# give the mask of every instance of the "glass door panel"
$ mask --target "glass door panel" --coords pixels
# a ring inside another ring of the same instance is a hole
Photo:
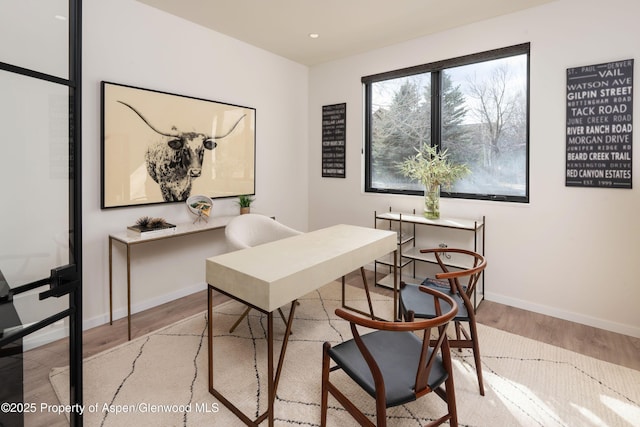
[[[69,43],[69,5],[67,0],[1,0],[0,6],[0,61],[20,67],[63,78],[69,78],[69,59],[67,47]]]
[[[7,72],[0,72],[0,88],[4,101],[0,103],[0,117],[7,119],[3,127],[8,144],[4,144],[3,154],[0,158],[0,180],[2,187],[4,209],[0,223],[0,268],[10,288],[48,277],[52,268],[69,264],[69,125],[69,102],[68,87]],[[38,303],[38,294],[42,289],[35,290],[15,295],[13,301],[24,326],[40,320],[68,307],[67,297],[49,298]],[[44,330],[25,339],[37,339],[37,335],[49,332]]]
[[[12,292],[22,286],[49,277],[52,269],[71,264],[70,222],[69,87],[62,85],[0,70],[0,91],[3,95],[0,108],[6,140],[0,162],[0,177],[4,207],[0,224],[0,267],[4,280],[4,287]],[[4,385],[0,387],[1,401],[16,401],[16,394],[22,393],[25,402],[54,405],[59,404],[56,394],[42,394],[49,386],[48,376],[51,369],[69,365],[69,342],[63,338],[69,336],[69,316],[62,317],[1,349],[0,372]],[[5,312],[14,310],[18,320],[4,324],[0,331],[2,337],[7,337],[23,329],[37,326],[39,322],[66,311],[70,306],[69,295],[41,299],[41,294],[50,288],[46,285],[12,295],[11,304],[5,302],[0,309]],[[25,412],[23,425],[55,425],[57,421],[39,407],[33,412]],[[19,413],[2,413],[0,425],[20,425]]]
[[[80,131],[80,43],[75,42],[79,37],[81,0],[7,0],[0,3],[0,109],[0,122],[4,135],[3,151],[0,157],[0,183],[3,208],[0,212],[0,402],[17,404],[14,411],[0,411],[0,426],[69,425],[65,415],[52,416],[53,411],[42,408],[59,406],[58,396],[73,404],[82,404],[81,198],[79,165]],[[54,392],[49,381],[50,370],[57,367],[69,368],[70,378],[68,386]],[[82,426],[82,419],[78,414],[68,413],[71,426]]]

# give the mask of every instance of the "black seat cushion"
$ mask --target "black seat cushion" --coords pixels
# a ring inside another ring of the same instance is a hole
[[[411,284],[407,283],[405,287],[400,290],[400,296],[401,306],[405,312],[413,311],[415,318],[434,318],[436,315],[433,296],[419,290],[418,284]],[[461,296],[457,292],[452,294],[448,283],[445,285],[441,282],[434,279],[427,279],[421,284],[423,286],[435,289],[449,295],[455,300],[458,305],[458,312],[454,319],[458,321],[469,321],[468,311]],[[448,311],[451,307],[445,301],[441,300],[441,309],[443,313]]]
[[[380,368],[384,379],[386,396],[386,406],[390,407],[400,405],[416,399],[414,390],[418,363],[421,351],[422,340],[410,332],[375,331],[361,337]],[[375,385],[370,370],[353,339],[330,348],[329,353],[330,357],[355,381],[368,393],[375,398]],[[439,387],[448,377],[443,365],[441,357],[437,356],[429,377],[428,385],[433,389]]]

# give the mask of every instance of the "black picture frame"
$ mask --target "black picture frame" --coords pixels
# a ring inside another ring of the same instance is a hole
[[[164,203],[185,202],[190,195],[203,194],[215,199],[255,193],[256,112],[254,108],[110,82],[101,81],[101,209]]]
[[[634,58],[604,63],[568,68],[566,72],[566,124],[565,187],[590,187],[632,189],[633,177],[633,84]]]
[[[338,103],[340,104],[324,105],[322,108],[322,177],[341,178],[346,178],[346,103]]]

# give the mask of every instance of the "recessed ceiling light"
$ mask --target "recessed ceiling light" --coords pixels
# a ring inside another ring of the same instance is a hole
[[[319,34],[317,33],[310,33],[309,36],[310,38],[315,39],[319,38]]]
[[[55,15],[55,18],[59,20],[66,21],[67,18],[65,16],[59,15]]]

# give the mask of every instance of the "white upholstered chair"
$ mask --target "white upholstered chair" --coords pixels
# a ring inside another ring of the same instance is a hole
[[[276,220],[264,215],[250,213],[241,215],[232,219],[227,225],[225,229],[225,234],[229,250],[232,251],[249,248],[277,240],[301,234],[301,232],[276,221]],[[246,317],[250,310],[248,306],[239,319],[234,323],[229,332],[233,332],[240,322]],[[279,309],[281,317],[284,319],[284,314]]]
[[[225,229],[225,235],[230,250],[237,250],[251,247],[292,236],[302,233],[271,218],[264,215],[250,213],[233,218],[227,225]]]

